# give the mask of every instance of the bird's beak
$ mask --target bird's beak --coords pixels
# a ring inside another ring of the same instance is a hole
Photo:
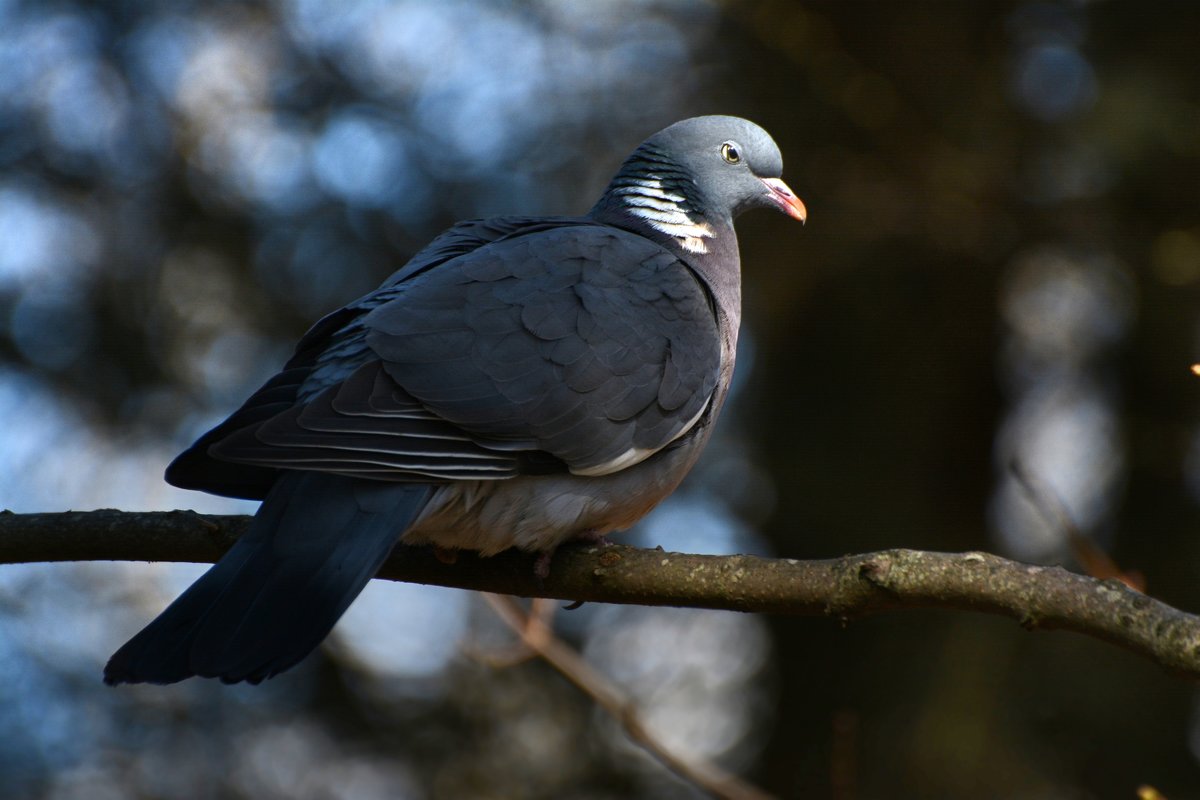
[[[770,199],[785,213],[803,223],[806,221],[807,211],[804,204],[781,179],[771,178],[759,178],[768,188]]]

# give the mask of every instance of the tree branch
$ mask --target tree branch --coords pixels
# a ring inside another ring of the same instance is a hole
[[[815,562],[740,556],[699,556],[611,545],[565,547],[555,556],[550,576],[543,581],[534,576],[532,556],[510,551],[486,560],[463,552],[452,565],[441,562],[429,548],[398,548],[379,574],[383,578],[522,596],[613,603],[692,607],[848,618],[904,608],[943,608],[999,614],[1017,620],[1025,629],[1067,629],[1100,638],[1148,658],[1170,671],[1192,679],[1200,678],[1200,617],[1183,612],[1111,580],[1100,581],[1053,567],[1027,565],[983,553],[947,554],[897,549]],[[250,517],[202,515],[184,511],[139,513],[106,511],[33,514],[0,513],[0,563],[112,560],[214,562],[245,529]]]
[[[543,659],[620,724],[627,736],[677,776],[721,800],[773,800],[772,796],[709,762],[677,754],[651,732],[634,700],[618,686],[596,670],[577,652],[554,636],[546,620],[533,610],[526,614],[511,597],[487,593],[482,594],[489,605],[530,651]]]

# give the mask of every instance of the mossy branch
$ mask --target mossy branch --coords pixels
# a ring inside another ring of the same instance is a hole
[[[1200,679],[1200,619],[1111,580],[1100,581],[1056,567],[1027,565],[984,553],[949,554],[898,549],[826,560],[805,561],[744,556],[701,556],[613,545],[564,547],[555,557],[549,578],[541,580],[534,573],[532,556],[511,551],[486,560],[464,552],[451,564],[443,563],[427,548],[398,548],[379,574],[381,578],[514,595],[580,601],[705,608],[850,619],[878,612],[910,608],[939,608],[1000,614],[1014,619],[1028,629],[1066,629],[1099,638],[1139,654],[1182,676]],[[250,517],[205,515],[188,512],[130,512],[102,511],[29,514],[0,513],[0,563],[115,560],[214,562],[246,528]]]

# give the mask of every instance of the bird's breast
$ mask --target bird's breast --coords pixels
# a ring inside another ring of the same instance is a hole
[[[551,552],[560,544],[585,534],[603,535],[631,527],[674,491],[696,461],[712,427],[706,419],[678,443],[629,468],[607,475],[581,476],[564,473],[549,475],[526,475],[506,480],[453,482],[440,488],[416,523],[401,538],[405,544],[472,550],[488,557],[513,546],[528,552]]]

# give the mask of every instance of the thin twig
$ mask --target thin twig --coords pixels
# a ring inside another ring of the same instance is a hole
[[[543,598],[533,598],[524,631],[511,646],[503,649],[477,647],[469,643],[463,647],[465,655],[496,670],[513,667],[537,657],[538,653],[536,649],[527,644],[526,639],[531,636],[541,635],[541,631],[552,632],[551,621],[557,606],[556,601]],[[488,593],[481,593],[486,598],[493,597]]]
[[[645,726],[636,703],[617,686],[589,665],[579,654],[556,637],[545,621],[535,613],[525,614],[511,597],[483,592],[484,598],[504,623],[520,637],[521,641],[620,723],[629,737],[667,768],[683,779],[717,797],[726,800],[771,800],[772,796],[708,762],[687,758],[670,750]]]
[[[1087,575],[1101,580],[1117,579],[1138,592],[1145,592],[1145,579],[1141,573],[1134,571],[1124,571],[1080,528],[1061,497],[1050,485],[1033,474],[1018,460],[1013,460],[1009,465],[1011,473],[1031,503],[1048,521],[1059,529],[1066,539],[1072,553]]]

